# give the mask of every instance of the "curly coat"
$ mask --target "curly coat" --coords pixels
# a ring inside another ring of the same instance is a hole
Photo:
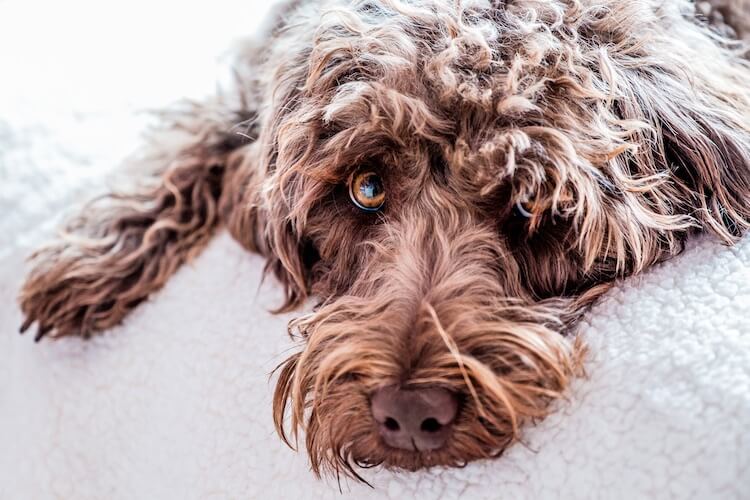
[[[139,188],[98,199],[70,224],[65,235],[33,256],[34,266],[19,296],[27,327],[38,322],[38,337],[88,336],[117,324],[205,245],[217,227],[223,224],[243,246],[268,258],[268,268],[287,289],[282,311],[299,307],[310,295],[320,300],[314,311],[289,324],[302,349],[280,366],[273,411],[278,432],[291,443],[303,429],[314,471],[357,475],[356,466],[382,465],[410,469],[436,465],[457,465],[498,454],[521,437],[522,427],[544,416],[581,369],[586,346],[570,332],[585,309],[618,278],[635,274],[679,252],[690,232],[705,230],[730,245],[750,226],[750,68],[737,43],[721,37],[693,15],[695,6],[686,0],[462,0],[330,0],[285,3],[263,42],[245,47],[237,61],[238,88],[210,103],[188,106],[170,116],[168,129],[182,133],[180,142],[155,140],[152,169],[139,175]],[[368,398],[378,386],[442,386],[461,396],[461,408],[448,445],[426,454],[389,448],[377,437]],[[347,183],[363,167],[380,174],[387,194],[386,205],[377,213],[362,212],[349,201]],[[739,30],[750,18],[741,3],[716,0],[716,6],[731,14]]]

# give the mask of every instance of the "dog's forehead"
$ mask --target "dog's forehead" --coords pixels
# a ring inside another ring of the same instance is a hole
[[[519,199],[547,193],[560,200],[565,184],[580,184],[585,191],[597,190],[598,167],[610,158],[601,151],[616,151],[606,129],[603,137],[585,136],[575,131],[591,130],[592,108],[582,110],[577,99],[566,88],[581,88],[577,78],[565,72],[572,68],[557,59],[575,43],[551,34],[551,25],[560,20],[559,3],[522,2],[499,6],[425,2],[410,4],[383,2],[356,2],[339,9],[329,9],[314,21],[314,36],[295,46],[301,51],[275,73],[274,95],[273,120],[283,126],[272,128],[271,159],[284,169],[304,170],[308,176],[327,183],[341,183],[362,163],[391,154],[406,180],[430,169],[461,171],[462,186],[486,192],[510,181]],[[532,5],[537,18],[525,25],[523,9]],[[566,176],[556,175],[557,164],[565,165]],[[593,89],[585,98],[599,99]]]
[[[506,8],[480,3],[463,2],[462,7],[443,2],[430,2],[429,6],[368,1],[355,3],[352,9],[332,10],[322,16],[309,58],[309,69],[304,87],[314,105],[319,109],[323,126],[332,130],[361,129],[363,134],[383,134],[388,141],[406,148],[416,141],[438,145],[444,152],[444,160],[450,165],[462,161],[472,148],[475,154],[483,146],[491,148],[501,142],[518,142],[519,150],[528,149],[523,138],[514,135],[515,120],[539,111],[534,102],[550,75],[539,68],[546,53],[554,48],[550,37],[542,33],[530,33],[525,37],[509,37],[502,29],[502,13]],[[491,167],[487,164],[476,167],[486,169]]]

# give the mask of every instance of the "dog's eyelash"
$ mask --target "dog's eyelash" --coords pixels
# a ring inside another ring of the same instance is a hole
[[[273,418],[278,435],[290,446],[303,431],[313,473],[363,480],[354,467],[416,468],[465,465],[469,461],[499,456],[509,446],[523,445],[524,429],[555,409],[586,361],[586,345],[572,334],[587,308],[618,281],[678,254],[692,233],[704,230],[730,244],[750,228],[750,67],[738,60],[740,47],[689,19],[688,5],[743,11],[750,0],[683,0],[676,9],[641,0],[528,0],[455,3],[447,0],[337,2],[324,16],[313,0],[284,0],[274,14],[275,29],[243,48],[234,60],[236,81],[223,94],[164,113],[165,128],[150,138],[144,167],[133,189],[100,197],[66,227],[67,236],[33,254],[32,267],[18,299],[25,318],[21,332],[38,323],[37,337],[89,336],[120,323],[128,312],[151,296],[222,227],[245,248],[263,256],[284,300],[274,313],[315,306],[286,325],[295,347],[274,373]],[[222,308],[223,295],[199,306]]]

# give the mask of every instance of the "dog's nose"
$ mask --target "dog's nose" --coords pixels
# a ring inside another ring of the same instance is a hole
[[[406,450],[419,451],[435,450],[441,448],[450,437],[452,424],[458,412],[458,401],[455,395],[446,389],[438,388],[402,389],[395,386],[389,386],[376,390],[371,397],[372,414],[378,425],[380,434],[386,443],[392,447]]]

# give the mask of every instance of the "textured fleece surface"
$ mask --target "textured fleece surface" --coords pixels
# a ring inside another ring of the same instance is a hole
[[[124,324],[89,342],[72,339],[38,344],[16,334],[21,317],[14,300],[24,272],[23,256],[49,233],[64,209],[101,188],[105,174],[135,145],[137,133],[148,120],[135,110],[160,106],[181,95],[198,95],[211,89],[214,56],[236,36],[255,27],[264,9],[255,4],[218,0],[207,10],[168,0],[156,10],[145,1],[134,1],[126,12],[104,13],[98,3],[76,0],[49,5],[35,0],[0,0],[0,224],[0,499],[101,499],[342,498],[335,480],[316,480],[310,472],[306,456],[284,447],[272,429],[270,371],[295,347],[285,334],[286,317],[267,313],[282,298],[277,284],[270,278],[261,284],[262,258],[245,252],[222,232],[198,259],[178,272],[165,288],[136,310]],[[547,419],[526,431],[524,444],[515,446],[499,459],[470,464],[467,468],[404,473],[375,470],[364,473],[375,489],[346,480],[340,485],[344,495],[359,499],[500,498],[750,498],[750,238],[729,249],[706,237],[697,237],[684,254],[618,286],[587,315],[579,330],[591,347],[586,378],[575,381],[568,399]]]

